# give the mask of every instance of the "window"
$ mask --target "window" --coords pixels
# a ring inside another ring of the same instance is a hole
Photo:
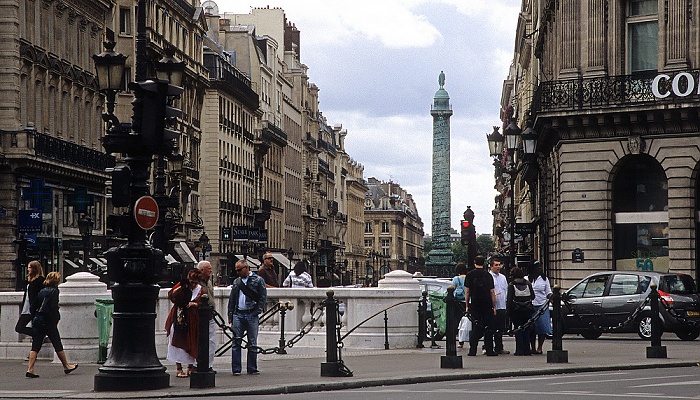
[[[390,239],[382,239],[381,242],[381,252],[383,256],[389,256],[390,254]]]
[[[390,231],[389,226],[389,222],[383,221],[382,222],[382,233],[389,233]]]
[[[630,0],[628,4],[626,24],[627,24],[627,41],[628,69],[630,73],[634,73],[648,71],[656,71],[658,67],[658,0]]]
[[[364,242],[364,247],[368,248],[372,248],[373,246],[373,241],[370,239],[365,239]]]
[[[640,287],[639,282],[639,277],[635,275],[615,274],[612,279],[609,294],[610,296],[627,295],[632,295],[637,294]]]
[[[668,187],[666,175],[657,161],[648,155],[639,155],[625,158],[613,181],[614,245],[615,270],[623,270],[668,271],[668,239],[669,235],[668,220]]]
[[[366,222],[365,225],[365,233],[372,233],[372,222]]]
[[[131,35],[132,33],[131,8],[120,8],[119,14],[120,34],[127,35]]]
[[[569,294],[575,298],[592,297],[598,297],[603,295],[605,288],[607,282],[609,277],[608,275],[602,275],[600,276],[594,276],[581,282],[569,291]]]

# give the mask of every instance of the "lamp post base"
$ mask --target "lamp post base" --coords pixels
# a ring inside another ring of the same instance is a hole
[[[444,355],[446,356],[441,356],[441,363],[440,367],[444,369],[444,368],[459,369],[463,368],[462,357],[463,356],[452,356]]]
[[[666,346],[648,346],[646,349],[646,358],[667,358],[667,350]]]
[[[127,370],[118,368],[111,368],[101,367],[99,373],[94,376],[94,389],[96,392],[107,391],[130,391],[153,390],[168,388],[170,386],[169,382],[170,376],[166,372],[165,366],[154,370],[140,370],[131,369]]]
[[[568,363],[568,351],[564,350],[552,350],[547,352],[547,363]]]

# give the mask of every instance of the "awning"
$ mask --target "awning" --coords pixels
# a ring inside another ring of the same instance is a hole
[[[171,255],[166,253],[165,258],[168,263],[169,264],[178,263],[178,261]]]
[[[97,258],[89,258],[90,260],[91,261],[99,267],[106,268],[107,266],[105,261],[104,263],[101,259]]]
[[[261,264],[261,262],[255,258],[250,256],[246,256],[245,259],[246,261],[256,267],[259,267]],[[236,256],[238,260],[243,260],[245,256],[241,255],[235,255],[235,258]]]
[[[64,259],[64,266],[67,265],[77,270],[81,269],[79,268],[81,267],[72,261],[68,259]]]
[[[286,268],[289,269],[293,267],[291,261],[282,254],[273,252],[274,253],[271,253],[274,259],[276,260]]]
[[[191,263],[196,264],[198,259],[194,256],[185,242],[177,242],[174,247],[175,251],[180,258],[183,263]]]

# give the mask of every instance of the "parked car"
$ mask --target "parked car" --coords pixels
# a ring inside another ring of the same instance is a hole
[[[674,317],[661,302],[659,308],[664,332],[674,332],[680,339],[691,341],[700,336],[700,301],[693,278],[689,275],[640,271],[609,271],[592,274],[571,287],[566,293],[569,300],[562,307],[563,329],[564,333],[576,333],[588,339],[598,338],[602,332],[601,327],[614,327],[626,321],[651,293],[651,282],[656,283],[660,296],[679,318]],[[647,304],[634,320],[620,329],[612,332],[637,332],[642,339],[651,339],[651,307]]]
[[[426,316],[427,336],[427,340],[443,340],[446,329],[446,318],[445,314],[446,308],[444,300],[447,294],[447,288],[452,284],[449,278],[422,278],[415,278],[420,282],[421,290],[428,293],[427,302],[427,318]]]

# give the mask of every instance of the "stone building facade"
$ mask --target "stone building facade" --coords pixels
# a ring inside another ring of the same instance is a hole
[[[517,153],[516,164],[522,167],[518,175],[515,196],[517,222],[535,224],[535,232],[518,238],[518,252],[542,260],[550,275],[565,288],[594,271],[635,269],[689,273],[697,279],[700,275],[698,232],[700,224],[700,127],[698,115],[700,50],[699,27],[695,20],[700,4],[697,0],[535,1],[522,1],[521,17],[517,26],[513,68],[503,90],[504,127],[514,120],[523,130],[530,125],[538,135],[537,155],[534,160]],[[505,210],[502,196],[497,199],[497,210]]]
[[[366,284],[374,284],[387,273],[394,270],[405,270],[409,272],[416,272],[419,267],[418,262],[423,253],[423,224],[418,214],[416,205],[411,195],[397,183],[380,181],[375,178],[368,178],[367,183],[368,190],[365,194],[365,203],[364,212],[365,218],[364,243],[366,255],[365,268],[358,278]]]
[[[0,232],[0,289],[13,289],[24,276],[27,259],[39,259],[47,271],[60,271],[67,274],[77,271],[77,263],[64,268],[64,260],[83,260],[84,246],[79,234],[77,222],[81,215],[89,215],[94,221],[93,232],[94,248],[105,246],[104,224],[108,203],[104,195],[105,167],[114,164],[114,158],[104,155],[101,147],[103,98],[98,89],[91,56],[101,51],[105,25],[102,16],[110,11],[110,3],[101,1],[83,1],[75,0],[58,2],[25,0],[3,2],[0,26],[2,67],[0,71],[0,90],[3,100],[0,105]],[[78,203],[76,193],[82,193],[81,198],[91,203]]]

